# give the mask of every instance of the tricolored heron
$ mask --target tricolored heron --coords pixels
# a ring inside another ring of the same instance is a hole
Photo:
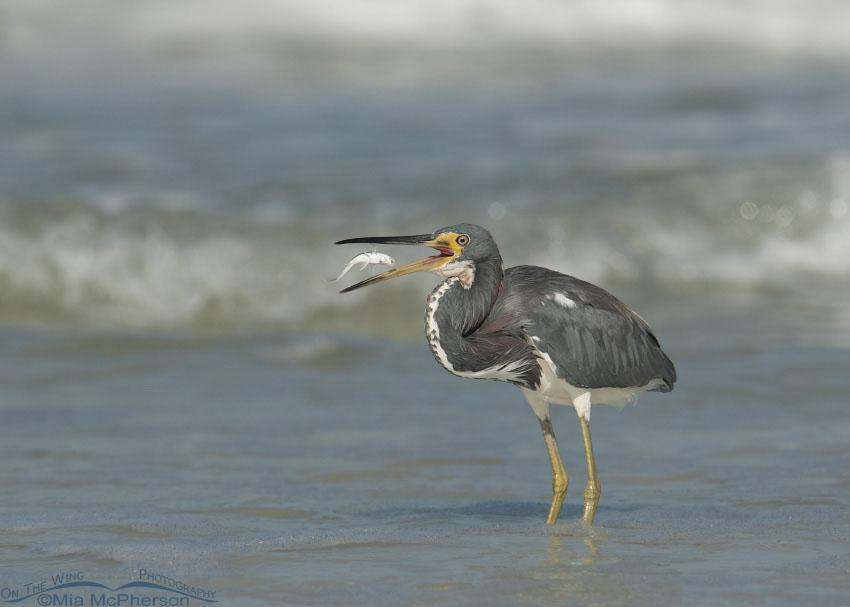
[[[589,424],[591,405],[599,402],[622,406],[644,391],[670,392],[676,380],[676,371],[648,324],[622,301],[600,287],[550,269],[525,265],[504,269],[500,253],[490,233],[478,225],[458,224],[424,235],[351,238],[335,244],[356,243],[422,245],[436,249],[440,253],[384,272],[344,289],[343,293],[415,272],[429,272],[445,278],[427,298],[425,325],[426,337],[436,361],[448,371],[461,377],[494,379],[519,386],[540,423],[553,471],[553,496],[546,523],[555,524],[566,495],[568,477],[560,455],[550,418],[550,404],[573,405],[579,417],[584,442],[588,475],[582,520],[592,524],[601,492],[593,452]]]

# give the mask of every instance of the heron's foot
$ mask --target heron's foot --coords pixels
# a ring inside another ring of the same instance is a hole
[[[601,487],[598,481],[594,483],[589,482],[584,493],[584,509],[581,521],[591,524],[593,522],[601,494]]]
[[[553,477],[553,497],[549,512],[546,520],[546,524],[554,524],[557,520],[566,496],[568,484],[568,478],[565,472],[564,474],[555,474]]]
[[[592,523],[594,518],[601,493],[601,484],[598,477],[593,450],[589,424],[589,416],[580,415],[580,420],[586,455],[588,476],[588,480],[584,495],[584,508],[582,521],[588,524]]]
[[[566,495],[568,483],[568,475],[561,459],[551,422],[548,416],[540,420],[539,419],[545,443],[551,460],[553,476],[553,497],[549,512],[546,520],[546,524],[554,524],[557,520]]]

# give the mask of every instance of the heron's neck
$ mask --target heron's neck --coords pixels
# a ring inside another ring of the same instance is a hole
[[[449,278],[441,284],[432,292],[428,302],[430,321],[438,323],[444,339],[450,338],[452,334],[461,337],[473,332],[487,317],[500,291],[503,273],[501,257],[495,256],[478,264],[466,276]]]

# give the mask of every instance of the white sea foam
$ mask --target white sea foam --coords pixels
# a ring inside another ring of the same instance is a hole
[[[850,258],[847,254],[847,247],[850,242],[850,219],[830,217],[825,211],[822,224],[804,234],[791,230],[760,226],[750,232],[750,239],[741,241],[734,236],[701,226],[683,224],[674,226],[646,225],[632,233],[630,248],[624,248],[621,243],[606,241],[606,234],[589,234],[573,238],[560,246],[532,254],[532,263],[558,269],[590,281],[607,282],[613,280],[629,283],[648,280],[653,284],[702,286],[724,284],[738,288],[791,287],[796,283],[829,279],[844,280],[850,275]]]
[[[850,20],[850,5],[842,0],[774,0],[722,0],[698,3],[673,0],[624,0],[604,3],[566,2],[551,0],[517,3],[510,0],[475,0],[419,2],[412,0],[389,2],[370,0],[300,2],[295,0],[246,0],[237,4],[226,0],[185,0],[179,3],[161,1],[124,3],[107,0],[61,3],[38,0],[7,0],[4,15],[5,49],[22,55],[64,45],[96,48],[103,43],[154,50],[204,45],[209,50],[264,52],[298,46],[348,48],[412,47],[422,49],[476,49],[518,45],[542,49],[563,48],[654,46],[672,44],[712,44],[786,53],[847,55],[850,51],[846,25]]]
[[[137,223],[129,223],[124,215],[83,207],[60,218],[48,210],[12,220],[10,207],[0,207],[0,269],[3,294],[0,317],[6,323],[22,319],[43,322],[83,321],[87,323],[137,327],[172,326],[256,327],[271,323],[297,327],[322,308],[358,305],[369,297],[368,291],[342,296],[324,280],[351,252],[331,244],[341,234],[338,228],[270,226],[266,211],[256,221],[212,219],[199,214],[188,221],[196,227],[175,226],[175,211],[152,210]],[[506,232],[503,253],[507,264],[532,263],[547,266],[602,284],[621,283],[675,285],[727,284],[736,288],[793,287],[798,281],[843,281],[850,273],[850,258],[845,254],[850,237],[850,217],[831,214],[829,200],[845,199],[837,195],[818,203],[817,217],[805,231],[740,218],[727,225],[700,225],[698,214],[675,225],[658,223],[658,216],[635,221],[630,232],[581,230],[567,237],[556,229],[527,249],[518,248]],[[382,286],[382,298],[407,296],[410,282],[401,280]],[[512,217],[515,230],[523,217]],[[570,221],[580,223],[579,213]]]
[[[222,322],[235,325],[293,321],[305,315],[305,300],[314,306],[330,300],[335,291],[319,286],[325,274],[320,260],[300,253],[297,247],[275,248],[260,228],[254,233],[228,233],[219,229],[204,229],[186,237],[158,224],[161,214],[150,218],[150,223],[142,228],[123,226],[121,217],[114,218],[85,211],[57,220],[45,215],[35,231],[17,230],[6,221],[0,227],[0,280],[4,285],[4,313],[48,322],[68,319],[107,325],[152,326],[186,325]]]

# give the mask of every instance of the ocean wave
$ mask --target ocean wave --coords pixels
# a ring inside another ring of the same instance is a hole
[[[268,204],[238,215],[167,207],[109,210],[90,203],[42,205],[0,202],[0,323],[74,324],[135,328],[174,327],[253,330],[269,325],[287,328],[334,325],[333,318],[346,308],[346,317],[369,318],[376,294],[367,290],[339,297],[339,286],[328,282],[358,249],[331,246],[336,239],[368,233],[421,233],[439,226],[421,225],[422,216],[381,223],[367,220],[380,211],[364,209],[364,219],[350,225],[316,217],[295,219],[286,212],[272,213]],[[638,204],[565,210],[539,207],[532,212],[499,203],[477,217],[456,218],[486,224],[497,238],[507,265],[530,263],[548,266],[610,287],[651,285],[655,288],[798,288],[800,284],[834,283],[850,277],[850,258],[845,253],[850,237],[850,191],[839,191],[840,179],[828,196],[806,189],[786,204],[750,200],[682,206]],[[422,299],[430,284],[425,276],[419,282],[397,281],[381,285],[380,300],[402,302]],[[836,164],[839,175],[850,174],[845,162]],[[451,209],[438,209],[433,215],[449,215]],[[406,251],[392,252],[403,263]],[[410,250],[411,260],[422,251]]]
[[[505,0],[438,2],[355,0],[342,3],[324,0],[306,3],[293,0],[246,0],[237,4],[226,0],[186,0],[182,2],[144,2],[124,3],[102,0],[59,4],[34,0],[9,0],[5,3],[3,47],[7,52],[26,55],[61,46],[97,49],[103,45],[190,54],[216,50],[226,55],[253,53],[276,55],[296,49],[321,49],[327,57],[357,49],[370,53],[397,52],[400,47],[432,51],[491,51],[506,47],[544,50],[561,49],[588,50],[699,44],[805,55],[848,55],[850,48],[845,26],[850,20],[850,5],[840,0],[719,0],[711,3],[670,0],[622,0],[617,2],[597,3],[544,0],[522,3]]]
[[[315,304],[322,300],[321,283],[302,279],[319,273],[323,267],[311,255],[298,255],[297,238],[283,225],[276,230],[259,223],[244,229],[238,221],[228,222],[196,212],[145,209],[131,215],[104,212],[93,205],[77,205],[57,218],[51,209],[4,206],[0,228],[0,280],[4,284],[3,311],[6,317],[45,322],[80,321],[88,323],[144,327],[203,324],[224,321],[232,325],[295,320],[303,311],[303,298]],[[292,243],[291,249],[274,246],[274,231]]]

